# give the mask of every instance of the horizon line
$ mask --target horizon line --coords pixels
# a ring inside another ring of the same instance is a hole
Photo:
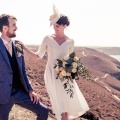
[[[84,45],[79,46],[75,45],[74,47],[110,47],[108,48],[113,47],[119,48],[120,46],[82,46]],[[34,44],[32,44],[24,44],[27,46],[40,46],[36,44],[32,45]]]

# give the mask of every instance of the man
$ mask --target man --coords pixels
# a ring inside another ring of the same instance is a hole
[[[23,50],[16,47],[16,44],[17,42],[11,40],[11,38],[16,37],[16,33],[15,32],[17,29],[16,23],[17,19],[13,16],[6,14],[2,14],[0,17],[0,30],[1,34],[0,41],[0,120],[8,120],[9,113],[13,105],[16,104],[21,106],[32,111],[32,112],[36,113],[37,117],[37,120],[47,120],[48,116],[48,110],[45,106],[40,103],[39,104],[39,100],[32,88],[27,77],[25,67],[23,52]]]

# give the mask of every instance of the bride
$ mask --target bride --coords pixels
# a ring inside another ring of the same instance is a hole
[[[65,31],[66,27],[70,25],[70,22],[68,17],[59,13],[55,6],[53,6],[53,9],[54,13],[50,18],[50,25],[54,27],[53,28],[55,32],[54,33],[50,35],[46,35],[43,40],[41,45],[39,47],[38,51],[35,53],[31,51],[20,41],[19,42],[22,46],[25,51],[29,54],[31,58],[36,59],[36,60],[40,58],[42,59],[45,53],[47,52],[48,56],[48,58],[46,68],[44,74],[44,79],[47,91],[50,97],[50,100],[52,104],[53,113],[54,112],[57,119],[58,120],[71,120],[76,118],[82,115],[87,111],[89,110],[88,104],[87,103],[77,84],[75,80],[74,79],[73,86],[74,86],[73,89],[74,93],[73,98],[70,98],[70,97],[66,92],[64,89],[63,84],[58,78],[56,81],[56,77],[55,72],[53,67],[56,62],[56,59],[65,58],[63,57],[67,56],[74,51],[74,40],[70,38],[66,35],[64,29]]]

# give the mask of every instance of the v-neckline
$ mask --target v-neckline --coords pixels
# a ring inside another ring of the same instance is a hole
[[[58,43],[53,37],[49,36],[51,39],[52,37],[52,41],[53,41],[60,47],[65,43],[69,40],[64,41],[61,45],[59,44]]]

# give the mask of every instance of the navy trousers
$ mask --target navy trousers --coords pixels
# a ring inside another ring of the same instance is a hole
[[[0,104],[0,120],[8,120],[9,117],[9,113],[13,105],[16,104],[29,110],[30,110],[36,114],[37,116],[36,120],[47,120],[48,116],[48,110],[43,104],[39,103],[37,104],[33,104],[33,103],[30,99],[29,95],[27,93],[22,90],[17,90],[19,91],[13,91],[10,98],[9,102],[6,104]],[[29,120],[29,118],[27,119]]]

